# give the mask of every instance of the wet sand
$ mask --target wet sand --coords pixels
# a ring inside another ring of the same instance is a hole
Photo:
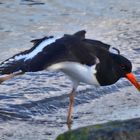
[[[87,37],[90,38],[101,40],[114,46],[121,50],[121,53],[132,61],[135,74],[140,82],[140,46],[139,48],[140,40],[140,4],[139,0],[132,1],[128,0],[120,1],[122,0],[114,1],[110,0],[106,1],[96,0],[91,1],[91,0],[84,1],[80,0],[67,2],[63,0],[57,1],[48,1],[42,0],[38,1],[18,0],[0,2],[0,12],[1,10],[0,19],[0,61],[1,61],[16,53],[32,46],[32,45],[29,41],[35,38],[39,38],[45,35],[53,35],[60,36],[66,33],[73,33],[81,29],[87,29]],[[57,135],[67,130],[66,122],[66,118],[68,102],[68,94],[71,89],[71,82],[61,73],[48,72],[42,71],[44,72],[32,73],[27,73],[27,74],[8,81],[0,85],[0,139],[3,140],[54,140]],[[78,89],[74,111],[74,121],[72,127],[72,129],[88,125],[100,123],[112,120],[126,119],[140,117],[140,93],[124,79],[120,79],[115,85],[96,89],[95,87],[82,84]]]

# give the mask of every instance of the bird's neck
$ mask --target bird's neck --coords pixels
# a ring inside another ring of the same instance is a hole
[[[107,64],[109,63],[104,64],[105,63],[101,64],[98,64],[96,67],[97,70],[96,77],[101,86],[105,86],[113,84],[119,80],[120,76],[119,75],[112,66],[112,65]]]

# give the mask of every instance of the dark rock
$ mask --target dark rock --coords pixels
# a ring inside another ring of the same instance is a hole
[[[57,140],[140,140],[140,118],[136,118],[138,119],[134,119],[122,121],[115,121],[102,124],[89,126],[81,128],[75,129],[77,130],[72,130],[64,133],[64,134],[59,135],[56,139]]]

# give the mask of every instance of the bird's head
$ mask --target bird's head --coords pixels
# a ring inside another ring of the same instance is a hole
[[[132,72],[132,63],[126,58],[119,54],[111,54],[113,59],[113,61],[116,71],[116,73],[118,73],[120,77],[124,77],[128,79],[140,92],[140,85],[136,79],[133,73]]]

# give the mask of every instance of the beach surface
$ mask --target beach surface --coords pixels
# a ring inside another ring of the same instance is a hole
[[[63,34],[72,34],[77,31],[85,29],[87,32],[86,37],[89,38],[100,40],[117,48],[121,51],[121,54],[131,60],[133,64],[133,71],[140,83],[140,4],[140,0],[124,0],[123,2],[120,0],[116,1],[108,0],[103,1],[101,0],[88,0],[84,1],[80,0],[75,1],[53,0],[51,1],[47,0],[6,0],[1,2],[0,3],[0,45],[0,62],[19,52],[32,47],[30,40],[50,35],[59,36],[63,36]],[[27,73],[24,75],[16,77],[0,85],[0,140],[53,140],[61,133],[67,131],[66,121],[68,105],[69,101],[68,97],[71,90],[71,81],[62,73],[60,73],[43,71],[35,73]],[[73,129],[89,125],[101,123],[114,120],[122,120],[140,117],[140,93],[125,79],[120,79],[117,83],[111,86],[103,87],[98,88],[81,83],[77,91],[73,116],[73,120],[72,129]]]

